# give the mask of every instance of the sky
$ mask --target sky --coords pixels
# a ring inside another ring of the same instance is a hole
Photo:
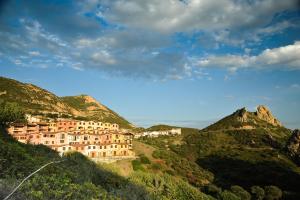
[[[290,128],[300,128],[300,0],[170,0],[83,0],[77,1],[65,0],[1,0],[0,5],[0,75],[40,86],[60,96],[87,94],[92,96],[136,125],[146,127],[160,123],[183,126],[202,128],[242,107],[254,112],[257,105],[266,105],[283,124]]]

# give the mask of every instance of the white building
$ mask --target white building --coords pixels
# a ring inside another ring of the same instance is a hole
[[[135,135],[134,137],[136,138],[145,137],[156,137],[164,135],[168,136],[177,135],[181,135],[181,128],[173,128],[169,130],[157,131],[148,131],[136,134]]]

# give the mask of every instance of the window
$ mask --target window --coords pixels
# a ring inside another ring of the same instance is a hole
[[[63,152],[65,149],[65,147],[63,147]]]
[[[88,149],[91,149],[90,145],[89,147],[88,145]]]
[[[95,149],[95,146],[93,146],[93,149]]]

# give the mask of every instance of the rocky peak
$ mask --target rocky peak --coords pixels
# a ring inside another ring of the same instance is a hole
[[[297,129],[293,131],[292,135],[289,140],[287,144],[287,150],[289,155],[299,164],[300,164],[300,130]]]
[[[106,107],[103,105],[101,103],[91,96],[83,94],[84,95],[80,95],[80,96],[84,101],[86,103],[91,103],[95,104],[92,106],[88,106],[88,108],[86,109],[91,110],[99,109],[103,110],[108,111],[107,107]]]
[[[243,108],[242,108],[236,111],[236,112],[233,114],[237,116],[238,121],[242,122],[246,122],[248,121],[248,117],[247,115],[248,113],[245,107]]]
[[[260,105],[257,108],[257,110],[255,114],[256,114],[258,118],[267,122],[273,125],[274,126],[282,126],[280,122],[273,116],[271,112],[266,106]]]

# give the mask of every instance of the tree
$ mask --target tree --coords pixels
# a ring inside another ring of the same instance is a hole
[[[24,122],[26,121],[25,117],[25,113],[24,112],[18,105],[19,104],[7,102],[3,101],[5,100],[0,100],[0,124],[3,125],[4,125],[10,122]]]
[[[226,200],[240,200],[242,199],[233,193],[227,190],[224,190],[220,195],[221,198],[219,199]]]
[[[252,198],[255,200],[263,200],[265,196],[265,192],[264,189],[258,186],[252,186],[251,189]]]
[[[282,195],[282,193],[281,189],[276,186],[267,186],[263,189],[265,189],[265,199],[268,200],[277,200],[281,199]]]
[[[231,192],[235,194],[237,196],[244,200],[249,200],[251,199],[251,195],[244,189],[241,187],[237,185],[233,185],[235,186],[231,186]]]

